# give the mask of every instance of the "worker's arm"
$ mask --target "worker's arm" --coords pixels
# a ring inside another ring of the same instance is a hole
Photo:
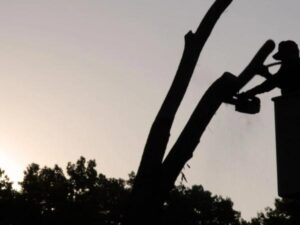
[[[273,75],[270,73],[268,68],[269,66],[262,65],[258,67],[256,73],[261,76],[267,79],[270,79]]]
[[[254,96],[262,93],[267,92],[278,86],[278,76],[274,76],[273,74],[273,76],[265,81],[261,84],[243,93],[242,94],[242,95],[249,96]]]

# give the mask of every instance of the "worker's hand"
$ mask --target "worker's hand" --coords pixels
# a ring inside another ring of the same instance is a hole
[[[256,97],[254,95],[248,92],[241,92],[243,93],[239,93],[237,96],[237,98],[239,98],[250,99]]]
[[[257,68],[257,74],[258,74],[264,77],[268,77],[270,74],[267,66],[263,65],[261,65],[261,66]]]

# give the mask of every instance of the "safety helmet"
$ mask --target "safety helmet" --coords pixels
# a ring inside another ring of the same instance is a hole
[[[275,54],[273,56],[274,59],[279,60],[295,58],[299,57],[299,50],[298,46],[294,41],[288,40],[287,41],[283,41],[279,43],[278,52]]]

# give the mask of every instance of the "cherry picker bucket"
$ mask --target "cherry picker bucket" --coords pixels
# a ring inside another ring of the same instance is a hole
[[[276,145],[277,165],[278,191],[278,195],[282,197],[291,198],[296,198],[300,196],[300,131],[299,133],[300,125],[300,92],[274,98],[273,97],[275,112]]]

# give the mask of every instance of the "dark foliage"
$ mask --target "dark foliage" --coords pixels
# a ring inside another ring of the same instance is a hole
[[[87,161],[82,156],[75,164],[68,163],[66,176],[61,168],[56,165],[52,168],[45,167],[41,169],[39,165],[33,163],[28,166],[24,173],[24,180],[20,182],[21,190],[17,191],[12,189],[12,185],[8,178],[4,176],[4,172],[0,171],[0,224],[7,225],[27,224],[38,225],[69,225],[89,225],[96,224],[107,225],[120,224],[122,217],[126,200],[129,192],[130,187],[125,185],[125,181],[121,179],[106,178],[103,174],[99,174],[96,170],[96,162],[92,160]]]
[[[259,213],[257,217],[257,218],[252,219],[251,223],[248,224],[255,225],[296,225],[300,224],[300,202],[299,200],[291,199],[276,199],[275,202],[275,209],[267,208],[266,208],[264,213]]]
[[[31,163],[24,172],[24,179],[20,184],[21,188],[18,192],[12,188],[12,183],[2,170],[0,170],[0,225],[24,225],[26,224],[37,225],[114,225],[121,224],[135,175],[131,172],[127,181],[121,179],[107,178],[104,174],[99,174],[96,170],[96,162],[93,160],[86,161],[82,156],[76,163],[68,163],[66,170],[67,175],[65,175],[63,170],[56,164],[53,168],[45,167],[41,168],[38,164]],[[268,209],[250,222],[241,222],[240,214],[233,209],[233,202],[229,199],[225,199],[219,196],[212,195],[209,191],[205,191],[202,186],[193,186],[190,188],[180,185],[173,189],[168,200],[164,205],[163,213],[158,224],[171,225],[237,225],[241,224],[248,225],[256,225],[299,224],[299,205],[292,201],[276,200],[275,209]]]
[[[183,186],[179,186],[172,191],[170,197],[169,201],[165,205],[164,224],[173,225],[171,224],[186,225],[216,225],[220,224],[225,225],[238,225],[240,218],[240,213],[232,209],[234,203],[229,199],[224,199],[219,196],[213,196],[209,191],[205,191],[202,186],[194,186],[191,188],[187,188]]]

